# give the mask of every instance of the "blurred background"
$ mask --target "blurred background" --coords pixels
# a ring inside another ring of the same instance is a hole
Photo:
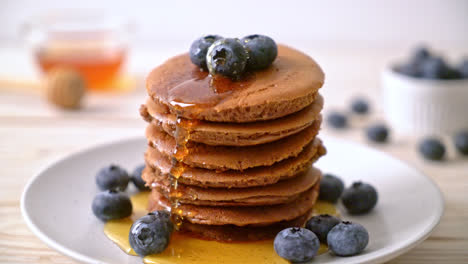
[[[73,64],[83,72],[93,91],[107,91],[106,95],[89,93],[81,111],[82,115],[107,116],[111,113],[122,116],[137,117],[137,107],[143,100],[142,84],[146,73],[169,57],[181,52],[186,52],[192,41],[201,35],[210,33],[240,37],[248,34],[259,33],[271,36],[278,42],[293,46],[311,55],[320,63],[327,75],[325,94],[328,106],[337,106],[354,95],[364,93],[380,99],[380,72],[389,62],[408,55],[411,49],[422,44],[432,47],[450,59],[456,60],[464,54],[468,54],[468,1],[460,0],[441,1],[406,0],[380,1],[365,0],[349,1],[234,1],[134,1],[69,1],[43,0],[40,4],[32,0],[2,0],[0,4],[0,77],[0,114],[29,115],[71,115],[49,107],[39,95],[39,84],[44,78],[44,73],[57,66]]]
[[[446,196],[447,210],[441,225],[427,242],[391,263],[467,263],[466,251],[468,238],[466,227],[468,207],[466,192],[468,188],[468,158],[455,150],[451,133],[441,135],[447,151],[442,163],[425,160],[418,149],[419,140],[442,128],[468,128],[468,78],[456,80],[438,80],[440,73],[452,72],[466,58],[465,70],[468,77],[468,0],[394,0],[382,1],[364,0],[344,1],[280,0],[192,1],[42,0],[0,0],[0,167],[2,171],[0,184],[0,263],[74,263],[47,247],[25,227],[19,208],[19,199],[26,182],[46,164],[80,149],[106,141],[119,140],[124,137],[144,134],[145,123],[137,110],[145,101],[144,79],[149,71],[170,57],[188,50],[193,40],[204,34],[217,34],[227,37],[240,37],[256,33],[271,36],[276,42],[290,45],[312,56],[321,66],[326,74],[326,82],[321,92],[325,98],[325,116],[336,110],[349,121],[347,129],[338,129],[324,121],[323,132],[374,147],[408,162],[425,172],[439,185]],[[401,127],[431,121],[431,132],[396,134],[393,125],[389,126],[389,137],[384,145],[369,139],[365,129],[370,124],[386,124],[392,116]],[[411,73],[415,65],[408,59],[417,57],[414,48],[428,46],[431,52],[444,58],[451,68],[437,60],[429,60],[424,75],[416,78],[393,71],[385,79],[381,74],[399,62]],[[355,97],[364,98],[370,109],[366,116],[351,112],[351,103]],[[460,140],[468,153],[468,129]],[[384,115],[385,100],[391,99],[390,115]],[[448,111],[440,111],[432,106],[435,102]],[[424,106],[431,111],[420,113]]]

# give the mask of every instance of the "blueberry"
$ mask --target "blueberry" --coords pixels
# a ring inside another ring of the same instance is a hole
[[[381,124],[376,124],[378,125],[373,125],[367,128],[366,130],[366,134],[369,140],[379,143],[382,143],[387,141],[389,133],[389,130],[385,125]]]
[[[144,256],[163,252],[167,247],[170,241],[170,237],[173,230],[173,226],[168,217],[169,213],[167,212],[162,212],[158,213],[150,213],[147,215],[140,218],[132,224],[129,234],[129,242],[133,250],[140,256]]]
[[[423,156],[425,158],[429,160],[432,160],[437,161],[442,160],[445,154],[445,148],[442,142],[439,140],[435,138],[427,138],[422,141],[419,145],[419,151]]]
[[[306,228],[312,231],[319,238],[320,242],[325,243],[327,243],[327,237],[328,233],[333,227],[341,222],[341,220],[337,217],[326,214],[322,214],[322,215],[315,216],[308,220],[306,224]]]
[[[450,67],[447,65],[443,58],[439,57],[432,57],[423,61],[421,65],[421,69],[422,77],[432,79],[446,79],[450,77],[451,71]]]
[[[189,51],[189,55],[192,62],[192,63],[196,65],[204,70],[207,70],[206,58],[207,52],[210,46],[217,40],[221,39],[223,37],[216,35],[208,35],[201,37],[196,40],[192,43]]]
[[[421,46],[414,49],[413,52],[411,59],[410,64],[415,65],[417,65],[421,63],[425,60],[431,57],[431,54],[427,48],[423,46]]]
[[[130,178],[126,170],[116,165],[111,165],[101,169],[96,176],[96,184],[100,190],[109,190],[113,189],[123,191],[127,188]]]
[[[419,65],[413,64],[401,64],[403,65],[398,65],[394,67],[394,71],[395,71],[404,75],[414,77],[421,77],[421,71]]]
[[[341,129],[346,128],[348,124],[347,123],[347,117],[343,114],[337,112],[333,112],[329,114],[327,118],[327,121],[330,126],[334,128]]]
[[[454,142],[456,148],[460,153],[464,155],[468,155],[468,131],[461,131],[455,135]]]
[[[292,227],[283,230],[279,232],[276,236],[274,240],[274,248],[277,254],[283,258],[288,260],[292,262],[303,262],[311,260],[317,253],[320,246],[319,240],[315,234],[311,231],[304,228]]]
[[[174,229],[173,222],[172,224],[171,218],[171,214],[166,210],[159,210],[151,212],[151,214],[155,215],[162,223],[166,223],[167,224],[166,228],[172,233],[172,232]]]
[[[369,240],[369,235],[366,229],[362,225],[355,223],[345,221],[338,224],[330,230],[327,237],[327,241],[329,249],[335,254],[339,256],[352,256],[361,253],[365,249],[368,244]]]
[[[277,46],[274,40],[267,36],[255,34],[247,36],[241,39],[241,41],[248,52],[249,56],[247,63],[247,68],[250,70],[260,70],[266,68],[271,65],[276,58],[278,53]]]
[[[331,174],[325,174],[321,180],[320,183],[319,199],[333,203],[336,203],[337,201],[340,197],[344,189],[344,185],[343,181],[339,178]]]
[[[465,58],[462,62],[458,68],[458,70],[462,78],[468,78],[468,58]]]
[[[351,109],[354,113],[359,114],[365,114],[369,112],[369,105],[368,101],[363,98],[357,98],[351,102]]]
[[[447,75],[445,78],[446,79],[462,79],[463,77],[461,73],[458,69],[455,69],[450,67]]]
[[[372,185],[357,181],[353,183],[350,187],[345,189],[342,196],[342,202],[346,209],[348,213],[353,214],[362,214],[366,213],[370,211],[374,208],[376,204],[378,199],[378,195],[376,190]]]
[[[112,190],[108,190],[97,194],[94,199],[92,203],[92,210],[95,216],[101,220],[105,221],[124,218],[130,216],[132,212],[132,204],[129,198],[126,194]]]
[[[245,48],[241,43],[239,39],[229,38],[224,39],[220,39],[213,43],[208,50],[207,57],[206,55],[207,64],[210,74],[214,75],[219,74],[229,77],[233,79],[239,79],[243,73],[245,69],[247,62],[248,58],[248,54]]]
[[[144,169],[145,168],[145,164],[142,164],[135,168],[131,176],[131,180],[137,188],[141,191],[146,191],[151,190],[144,184],[146,184],[145,182],[142,178],[142,172]]]

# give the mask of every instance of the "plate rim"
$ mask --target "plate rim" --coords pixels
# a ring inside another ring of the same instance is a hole
[[[381,263],[390,260],[407,252],[415,247],[428,238],[436,227],[438,226],[445,212],[445,198],[439,187],[434,180],[419,169],[399,158],[385,152],[374,147],[353,141],[332,136],[324,135],[319,135],[325,142],[328,137],[335,141],[340,141],[346,144],[368,149],[368,150],[382,154],[398,162],[407,168],[416,172],[421,176],[426,179],[436,192],[440,207],[438,208],[434,218],[426,229],[413,238],[391,246],[383,252],[374,252],[363,255],[354,262],[348,263]],[[86,263],[106,263],[87,256],[62,245],[51,238],[34,223],[26,207],[26,202],[29,191],[33,185],[45,172],[56,164],[79,155],[92,151],[96,149],[109,147],[115,144],[125,144],[132,141],[143,140],[143,136],[140,135],[136,136],[129,136],[118,139],[110,140],[84,147],[65,155],[55,158],[41,166],[37,171],[27,182],[21,195],[20,204],[20,208],[22,216],[27,226],[32,232],[36,236],[49,247],[75,260]]]

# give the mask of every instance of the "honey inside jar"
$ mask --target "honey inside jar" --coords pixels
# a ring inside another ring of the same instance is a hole
[[[27,43],[32,48],[32,52],[38,66],[43,73],[47,73],[55,68],[68,68],[79,72],[85,80],[87,88],[94,90],[122,90],[120,72],[126,60],[128,49],[128,42],[131,31],[131,25],[125,18],[106,15],[102,10],[86,9],[65,9],[63,10],[54,10],[38,15],[25,24],[24,32]]]
[[[50,40],[37,48],[35,56],[42,71],[46,73],[52,69],[58,67],[62,67],[71,68],[79,72],[85,80],[88,88],[95,90],[103,90],[112,89],[112,84],[116,79],[125,60],[126,56],[126,52],[125,48],[116,46],[106,40],[106,34],[103,32],[87,33],[64,33],[52,35]]]

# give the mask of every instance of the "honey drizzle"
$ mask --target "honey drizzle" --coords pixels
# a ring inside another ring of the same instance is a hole
[[[200,112],[204,109],[214,107],[232,94],[240,91],[250,86],[255,80],[255,73],[246,73],[240,80],[234,81],[226,77],[218,75],[213,76],[204,71],[200,71],[197,67],[190,74],[184,75],[178,80],[176,85],[167,90],[167,94],[168,100],[172,106],[178,110],[190,108],[192,112]]]
[[[283,259],[276,254],[273,247],[273,240],[266,240],[249,242],[233,243],[224,243],[213,241],[204,240],[188,236],[178,232],[176,232],[172,235],[170,243],[164,252],[157,254],[149,255],[143,258],[143,262],[149,264],[183,264],[187,263],[198,264],[215,263],[236,264],[240,263],[249,264],[257,264],[261,263],[276,264],[288,264],[289,262]],[[104,226],[104,232],[106,236],[123,250],[126,254],[133,255],[137,255],[131,247],[128,241],[128,236],[130,228],[133,222],[147,213],[146,209],[148,202],[149,192],[142,192],[130,197],[134,210],[130,218],[119,219],[108,221]],[[326,202],[318,201],[314,206],[313,214],[329,214],[339,216],[337,208],[332,204]],[[318,254],[319,255],[327,252],[327,245],[321,244]]]
[[[171,211],[172,220],[177,230],[179,230],[182,224],[183,220],[183,212],[180,206],[179,198],[183,195],[178,191],[178,180],[183,173],[185,172],[186,166],[183,162],[190,153],[187,144],[189,142],[193,128],[198,122],[195,120],[188,120],[177,116],[176,128],[175,133],[176,147],[173,153],[172,162],[170,172],[170,178],[171,182],[170,187],[169,196],[171,207],[170,209]]]

